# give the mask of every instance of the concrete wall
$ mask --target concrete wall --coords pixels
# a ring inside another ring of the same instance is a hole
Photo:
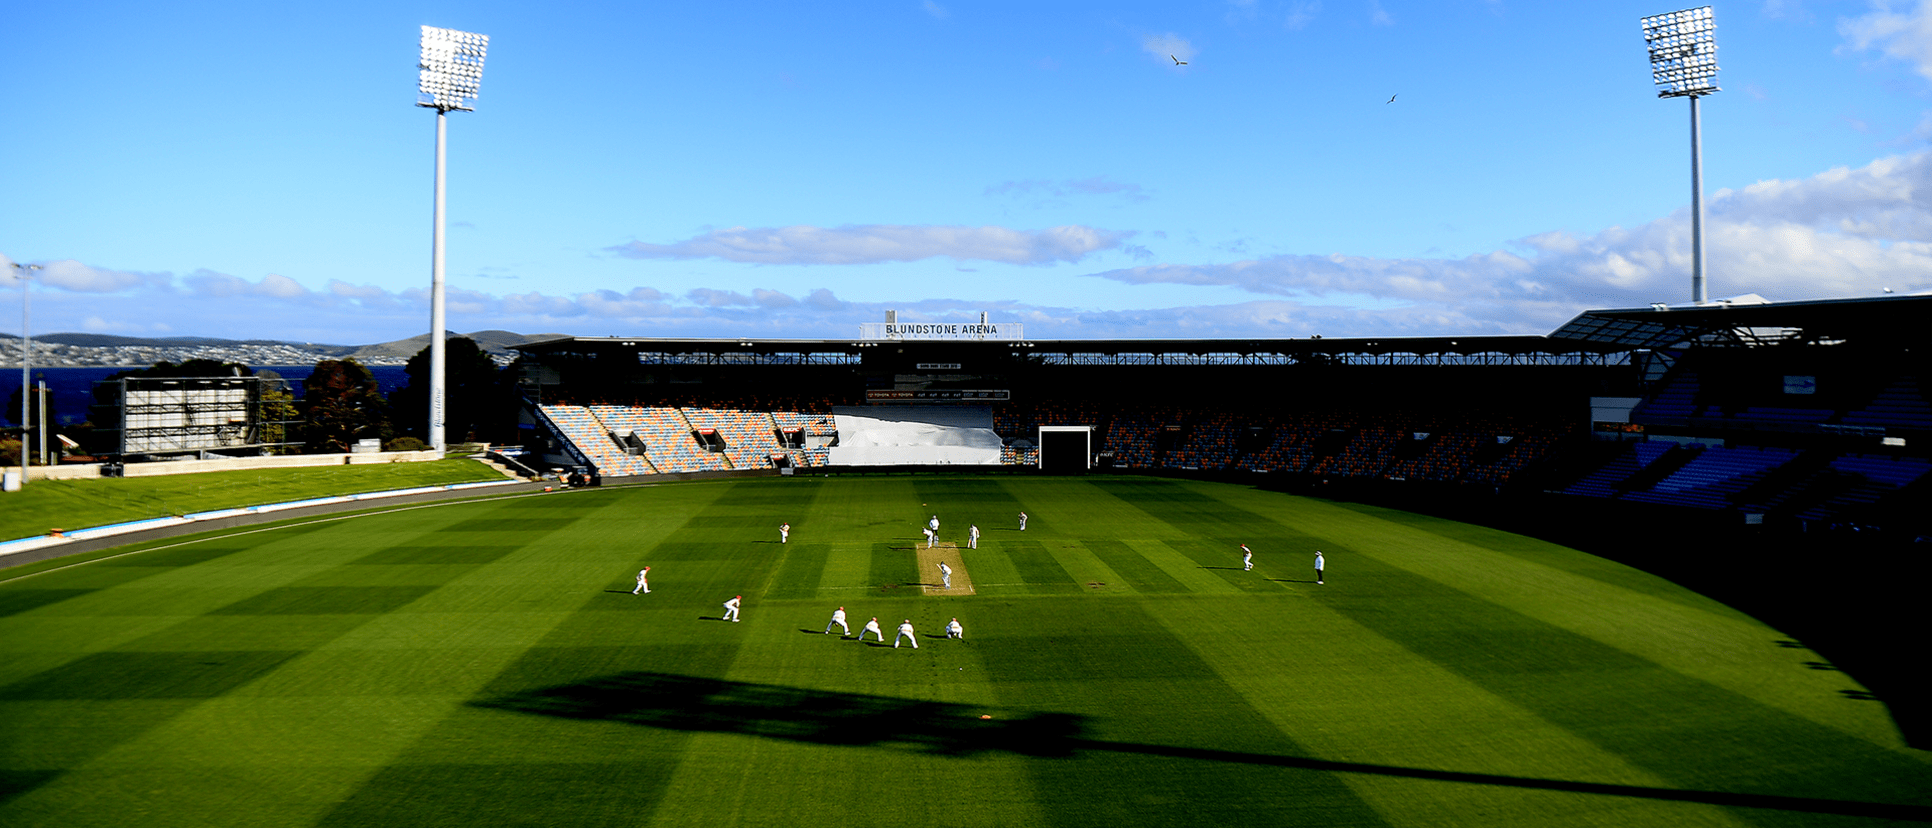
[[[231,459],[171,461],[126,464],[124,476],[133,477],[185,474],[213,471],[341,465],[357,465],[433,461],[441,458],[441,453],[434,450],[337,454],[269,456]],[[29,467],[29,480],[48,480],[94,478],[100,476],[100,466],[96,464]]]

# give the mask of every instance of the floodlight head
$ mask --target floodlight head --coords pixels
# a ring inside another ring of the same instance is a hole
[[[435,108],[441,111],[458,110],[473,111],[479,88],[489,36],[425,25],[421,27],[421,49],[418,106]]]
[[[1654,83],[1660,86],[1658,97],[1699,96],[1721,91],[1716,84],[1717,66],[1714,35],[1715,25],[1712,8],[1707,6],[1641,18],[1641,23],[1648,48]]]

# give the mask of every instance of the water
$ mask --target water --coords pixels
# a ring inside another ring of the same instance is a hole
[[[51,393],[53,410],[60,425],[77,424],[86,420],[93,401],[93,384],[127,368],[121,367],[37,367],[32,370],[34,383],[45,380]],[[386,397],[409,383],[404,366],[367,366],[377,383],[379,391]],[[254,371],[272,370],[287,381],[292,394],[298,399],[303,395],[303,380],[314,370],[312,365],[296,366],[250,366]],[[0,403],[11,398],[18,390],[19,373],[17,369],[0,371]],[[5,422],[17,425],[20,413],[17,407],[3,413]]]

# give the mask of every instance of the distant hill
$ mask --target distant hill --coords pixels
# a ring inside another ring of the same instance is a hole
[[[176,337],[137,337],[103,334],[81,333],[53,333],[33,336],[34,342],[89,347],[181,347],[204,346],[292,346],[322,353],[344,355],[355,351],[355,346],[292,342],[260,339],[240,340],[190,336]],[[18,339],[18,335],[7,335],[11,339]]]
[[[143,366],[163,361],[179,362],[194,358],[257,365],[303,365],[321,360],[352,357],[368,365],[401,365],[429,344],[428,334],[397,341],[359,346],[255,339],[233,340],[208,337],[140,337],[87,333],[52,333],[34,336],[35,364],[42,367]],[[560,334],[525,335],[501,330],[487,330],[466,334],[499,364],[508,364],[516,356],[509,346],[567,336]],[[0,368],[18,365],[19,336],[0,332]]]
[[[64,333],[34,334],[33,342],[89,347],[284,346],[343,356],[412,356],[429,344],[428,333],[406,339],[361,346],[260,339],[239,340],[194,336],[164,337],[139,337],[105,334]],[[485,330],[465,334],[449,333],[450,337],[464,336],[473,340],[487,352],[507,354],[509,346],[570,336],[556,333],[527,335],[501,330]],[[0,339],[19,340],[19,335],[0,332]]]
[[[475,341],[486,353],[493,355],[515,356],[508,346],[567,337],[563,334],[548,334],[526,335],[500,330],[487,330],[464,334],[450,333],[450,337],[463,336]],[[407,358],[413,356],[429,345],[430,338],[428,333],[406,339],[364,346],[354,349],[346,355],[362,360],[372,358]]]

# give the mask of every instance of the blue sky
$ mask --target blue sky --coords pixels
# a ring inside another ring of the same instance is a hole
[[[44,265],[33,295],[34,330],[360,343],[402,338],[427,330],[434,114],[413,105],[419,25],[478,31],[492,37],[477,110],[450,115],[450,327],[589,335],[844,338],[895,308],[903,321],[1023,321],[1032,339],[1544,333],[1583,310],[1689,299],[1688,103],[1654,97],[1638,18],[1684,7],[1666,2],[1479,0],[1259,0],[1189,3],[981,3],[921,0],[856,4],[409,3],[18,3],[0,15],[13,50],[0,87],[7,108],[0,258]],[[1932,10],[1917,2],[1755,0],[1716,5],[1722,93],[1702,100],[1710,295],[1756,293],[1778,300],[1932,290]],[[19,332],[18,313],[0,310],[0,331]]]

